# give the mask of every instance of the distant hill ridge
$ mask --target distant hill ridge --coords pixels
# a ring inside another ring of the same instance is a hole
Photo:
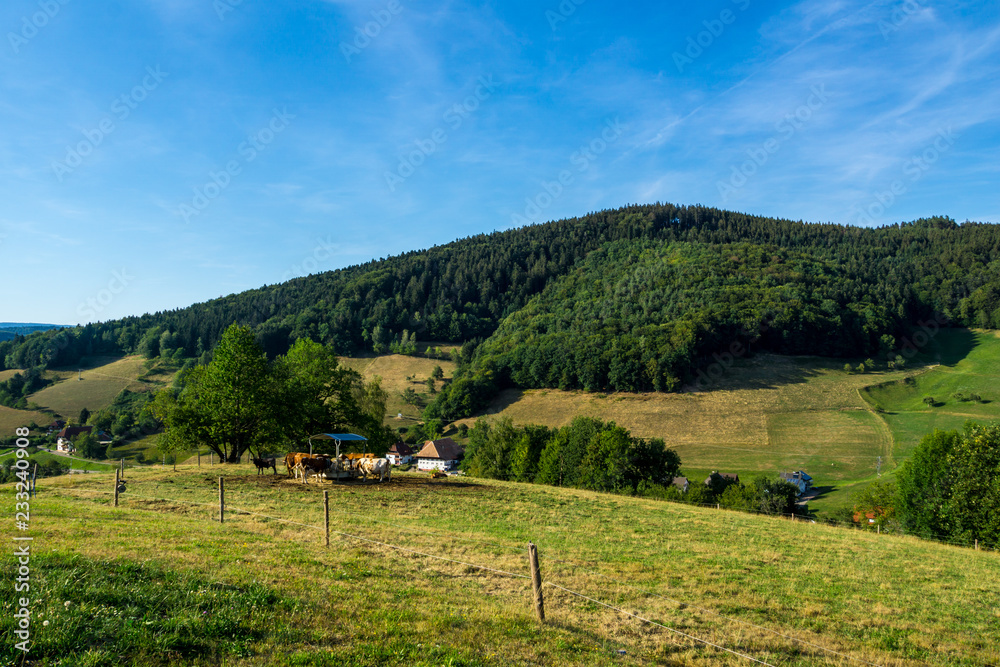
[[[488,394],[500,386],[676,390],[692,380],[700,366],[731,347],[834,356],[887,355],[896,352],[919,322],[932,319],[965,326],[1000,327],[1000,226],[937,217],[873,229],[789,221],[703,207],[653,204],[602,211],[580,217],[461,239],[448,244],[260,288],[179,309],[31,336],[22,343],[0,342],[0,357],[8,367],[72,363],[81,355],[107,352],[196,358],[212,348],[231,322],[251,324],[268,354],[281,354],[300,336],[335,346],[340,354],[405,347],[416,339],[446,342],[485,341],[473,357],[473,345],[462,350],[466,368],[453,383],[464,395]],[[442,415],[457,416],[468,409],[441,392]]]
[[[25,336],[38,331],[45,331],[60,328],[65,325],[60,325],[35,323],[0,322],[0,341],[11,340],[19,336]]]

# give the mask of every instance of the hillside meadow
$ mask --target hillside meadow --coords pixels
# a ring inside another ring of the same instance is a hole
[[[1000,658],[1000,558],[997,554],[825,526],[589,492],[460,478],[432,481],[425,475],[398,473],[388,483],[300,484],[280,476],[256,476],[248,465],[169,469],[129,469],[120,508],[111,508],[111,476],[94,474],[45,480],[31,506],[37,620],[52,619],[50,627],[36,627],[36,664],[97,664],[117,656],[117,664],[348,665],[746,665],[878,664],[887,666],[995,664]],[[547,623],[539,626],[532,610],[525,544],[539,544]],[[322,490],[330,493],[332,545],[323,547]],[[217,522],[217,476],[225,477],[228,511],[224,525]],[[10,614],[4,613],[4,633],[9,632]],[[734,652],[691,640],[691,636]]]
[[[971,349],[966,355],[949,363],[938,364],[906,380],[894,380],[876,384],[862,392],[863,397],[874,407],[883,411],[882,415],[891,430],[898,451],[904,458],[916,445],[924,435],[935,430],[960,430],[967,420],[988,421],[1000,419],[1000,331],[969,331]],[[959,332],[942,332],[943,337],[958,336]],[[978,396],[980,400],[971,400],[971,396]],[[925,399],[933,399],[931,404],[925,403]]]
[[[67,418],[74,419],[84,407],[93,413],[109,405],[122,390],[141,391],[155,390],[168,385],[176,370],[159,368],[138,355],[119,358],[113,357],[95,358],[90,361],[90,367],[81,370],[59,369],[48,372],[47,376],[57,381],[29,396],[28,400],[43,408]]]

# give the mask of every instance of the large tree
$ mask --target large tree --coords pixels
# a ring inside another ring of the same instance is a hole
[[[214,352],[213,361],[206,366],[194,368],[187,374],[184,387],[176,397],[167,389],[158,396],[156,404],[157,416],[167,425],[166,444],[171,451],[204,444],[217,453],[222,461],[237,462],[245,451],[257,451],[281,438],[281,427],[277,402],[278,393],[275,375],[249,327],[233,325],[226,331]]]
[[[385,412],[385,395],[377,380],[366,384],[357,372],[340,365],[331,349],[307,339],[299,339],[286,355],[269,362],[250,328],[233,325],[225,333],[208,365],[193,368],[183,377],[180,391],[164,390],[155,398],[154,411],[167,427],[161,446],[165,451],[178,451],[204,445],[216,452],[222,461],[235,462],[247,451],[257,455],[267,451],[304,448],[308,436],[320,432],[356,430],[368,437],[373,452],[388,447],[390,435],[382,423]]]

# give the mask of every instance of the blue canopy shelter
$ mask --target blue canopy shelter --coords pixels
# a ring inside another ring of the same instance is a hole
[[[310,457],[312,454],[312,442],[314,439],[321,440],[333,440],[336,444],[336,455],[340,457],[340,446],[342,442],[357,441],[366,441],[368,439],[360,435],[349,433],[320,433],[309,437],[310,453]]]

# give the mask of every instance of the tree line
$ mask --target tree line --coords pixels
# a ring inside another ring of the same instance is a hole
[[[982,424],[970,421],[959,431],[935,431],[925,436],[911,456],[898,470],[895,482],[887,481],[874,486],[856,499],[855,507],[859,515],[872,514],[875,521],[869,525],[934,539],[941,539],[971,543],[976,540],[1000,548],[1000,423]]]
[[[269,360],[287,353],[296,341],[306,338],[346,355],[365,350],[413,353],[419,341],[486,342],[453,384],[462,393],[441,392],[435,412],[440,416],[458,418],[503,386],[674,391],[691,383],[707,359],[730,346],[751,344],[761,350],[860,357],[892,353],[920,321],[931,319],[964,326],[1000,327],[1000,226],[931,218],[873,229],[788,221],[702,207],[655,204],[597,212],[585,216],[461,239],[452,243],[240,293],[179,309],[0,340],[0,364],[15,369],[70,365],[92,354],[125,353],[207,363],[226,329],[235,322],[250,327]]]
[[[480,417],[468,432],[468,445],[461,467],[468,475],[496,479],[585,489],[703,505],[710,504],[743,511],[771,514],[793,513],[796,509],[796,487],[777,478],[759,477],[748,484],[716,475],[712,476],[710,485],[693,479],[688,490],[683,491],[672,483],[680,475],[681,459],[675,451],[666,447],[663,440],[636,438],[626,429],[611,422],[578,415],[569,425],[556,429],[535,425],[515,425],[508,416],[489,421]]]

